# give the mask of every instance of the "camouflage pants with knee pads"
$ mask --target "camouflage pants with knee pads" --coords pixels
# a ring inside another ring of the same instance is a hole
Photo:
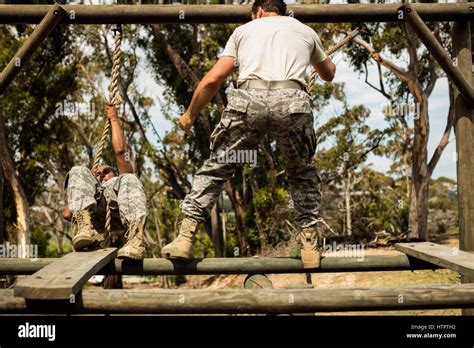
[[[257,151],[259,141],[269,132],[276,140],[277,146],[284,157],[288,187],[295,210],[295,222],[302,228],[314,225],[318,221],[321,193],[321,181],[317,171],[312,162],[316,147],[316,143],[310,97],[305,91],[294,89],[268,90],[253,89],[232,89],[228,94],[228,104],[211,136],[210,157],[195,174],[191,191],[185,198],[182,204],[182,211],[185,216],[201,222],[205,220],[220,194],[225,182],[231,178],[238,166],[242,164],[242,158],[248,160],[255,157],[248,151]]]
[[[92,222],[98,231],[104,232],[107,202],[111,213],[111,231],[124,233],[128,227],[132,222],[139,221],[145,221],[147,214],[146,197],[142,185],[137,177],[133,174],[122,174],[109,180],[101,185],[88,168],[80,166],[75,166],[70,171],[66,177],[65,184],[68,205],[71,212],[74,212],[87,209],[91,212]]]

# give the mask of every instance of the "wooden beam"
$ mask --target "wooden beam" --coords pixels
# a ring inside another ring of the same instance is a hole
[[[456,248],[451,248],[433,243],[427,242],[418,242],[416,243],[400,243],[395,245],[396,249],[406,254],[436,265],[440,267],[452,270],[464,275],[474,278],[474,255]]]
[[[57,260],[30,276],[19,280],[14,289],[14,295],[20,297],[31,299],[64,299],[69,300],[78,293],[89,279],[99,271],[102,267],[115,258],[117,252],[117,248],[106,248],[94,251],[74,252],[67,255]]]
[[[465,77],[466,75],[461,72],[457,67],[457,66],[449,56],[440,43],[431,32],[417,12],[416,7],[408,3],[402,6],[406,19],[412,29],[413,29],[435,59],[445,72],[450,80],[451,80],[461,93],[472,106],[474,103],[474,90],[471,85]]]
[[[245,5],[106,5],[65,5],[64,7],[69,14],[62,23],[75,24],[138,24],[171,23],[179,24],[190,23],[244,23],[250,20],[251,5]],[[398,14],[399,4],[319,4],[315,5],[288,5],[288,13],[303,22],[325,23],[340,22],[382,22],[399,21]],[[472,6],[468,4],[457,3],[457,4],[420,3],[413,5],[424,21],[445,21],[472,20],[474,13]],[[38,23],[50,9],[51,5],[0,5],[0,24],[16,24],[20,23],[29,24]]]
[[[407,286],[378,288],[294,289],[189,290],[84,290],[74,304],[69,301],[30,300],[13,296],[12,290],[0,290],[0,314],[33,313],[132,314],[184,314],[267,313],[271,314],[282,313],[300,313],[390,310],[459,308],[474,306],[474,284],[458,284],[456,285],[439,285],[411,287]]]
[[[219,258],[193,259],[186,261],[173,261],[161,258],[155,259],[146,259],[142,261],[127,261],[117,259],[102,269],[97,274],[149,275],[202,275],[225,274],[251,274],[306,273],[308,269],[303,269],[300,259],[284,257],[278,258]],[[367,256],[362,259],[350,257],[323,257],[320,268],[311,270],[311,272],[351,272],[374,271],[393,271],[435,269],[439,267],[423,261],[402,254],[390,256]],[[0,261],[0,274],[11,275],[31,274],[41,269],[56,260],[51,258],[31,259],[5,258]]]
[[[246,277],[244,281],[244,288],[247,289],[266,289],[273,288],[273,284],[269,278],[265,275],[261,274],[254,274]]]
[[[66,12],[60,5],[56,4],[49,7],[47,12],[41,17],[42,19],[39,25],[35,27],[35,28],[31,34],[5,68],[0,75],[0,96],[4,93],[6,89],[20,70],[27,62],[31,56],[38,47],[55,27],[62,19],[65,16]],[[0,5],[2,8],[10,5]]]
[[[474,135],[473,114],[472,105],[469,105],[460,94],[460,91],[455,90],[454,100],[455,106],[455,119],[454,128],[456,139],[458,204],[460,249],[466,251],[474,251],[474,179],[472,174],[474,170]],[[458,68],[471,87],[473,82],[472,73],[472,52],[470,26],[468,21],[461,21],[463,22],[454,23],[452,31],[453,55],[457,58]],[[474,282],[474,277],[469,277],[464,274],[461,278],[461,282],[465,283]],[[463,309],[463,315],[474,315],[474,308]]]
[[[4,156],[5,134],[5,126],[3,112],[3,100],[4,99],[0,98],[0,244],[4,244],[5,239],[4,228],[4,214],[3,205],[4,193],[3,189],[4,183],[3,166]]]

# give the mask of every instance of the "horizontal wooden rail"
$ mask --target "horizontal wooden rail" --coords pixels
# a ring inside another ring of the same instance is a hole
[[[56,4],[49,7],[49,9],[42,18],[41,22],[33,31],[26,41],[22,45],[18,51],[3,70],[0,75],[0,95],[2,95],[18,73],[22,67],[26,65],[29,59],[54,28],[58,25],[67,13],[60,5]]]
[[[461,284],[455,285],[410,287],[406,286],[385,288],[325,289],[285,289],[195,290],[85,290],[73,300],[28,300],[13,296],[13,290],[0,290],[0,313],[86,313],[97,314],[101,313],[120,314],[198,314],[265,313],[302,313],[325,312],[391,310],[457,308],[474,307],[474,284]]]
[[[207,275],[218,274],[293,273],[307,273],[308,269],[303,269],[300,259],[285,257],[277,258],[251,257],[249,258],[217,258],[195,259],[184,261],[172,261],[160,258],[156,259],[146,259],[142,261],[127,261],[116,259],[97,274],[151,275]],[[390,256],[367,256],[363,258],[349,257],[324,257],[321,262],[321,268],[308,270],[312,272],[352,272],[375,271],[391,271],[437,269],[439,266],[401,254]],[[57,259],[51,258],[28,259],[10,258],[0,259],[0,274],[9,275],[21,275],[34,273]]]
[[[119,23],[128,24],[174,23],[178,24],[191,23],[243,23],[250,20],[251,5],[92,5],[65,5],[64,7],[70,14],[63,19],[63,23],[74,24],[114,24]],[[289,14],[304,22],[318,22],[322,23],[343,22],[381,22],[400,21],[398,10],[401,4],[318,4],[316,5],[288,5]],[[472,20],[474,16],[473,5],[468,3],[433,4],[423,3],[417,3],[412,5],[424,21],[447,21]],[[0,5],[0,24],[30,24],[39,23],[51,7],[51,5]]]

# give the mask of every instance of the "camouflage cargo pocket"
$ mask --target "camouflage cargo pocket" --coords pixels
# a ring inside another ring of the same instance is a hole
[[[233,110],[242,113],[246,113],[248,107],[251,100],[251,98],[248,93],[243,90],[233,89],[228,92],[227,97],[228,103],[226,109],[227,110]]]
[[[222,117],[220,121],[216,126],[213,131],[210,138],[210,151],[213,152],[223,143],[226,137],[227,130],[228,130],[232,122],[232,120],[229,116],[228,118],[227,115],[230,111],[226,110],[223,111]]]
[[[289,107],[289,113],[292,114],[304,114],[311,113],[311,106],[310,99],[308,98],[304,98],[298,97],[296,98],[290,102]]]

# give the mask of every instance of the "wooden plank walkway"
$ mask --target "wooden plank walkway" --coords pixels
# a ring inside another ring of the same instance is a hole
[[[395,245],[396,249],[408,255],[447,269],[453,270],[469,277],[474,277],[474,255],[468,252],[462,251],[456,248],[451,248],[437,244],[428,242],[419,242],[415,243],[400,243]]]
[[[79,292],[87,281],[108,263],[114,260],[117,252],[117,248],[106,248],[93,251],[83,251],[70,253],[48,265],[30,276],[19,280],[14,289],[14,296],[30,299],[70,299]]]

